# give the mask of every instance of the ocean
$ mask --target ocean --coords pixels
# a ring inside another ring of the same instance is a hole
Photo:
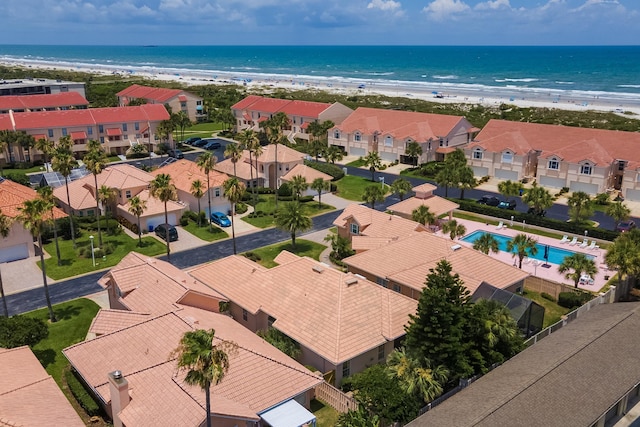
[[[549,96],[558,97],[571,94],[586,98],[607,97],[638,100],[640,96],[640,46],[477,47],[463,46],[56,46],[0,45],[0,61],[18,61],[25,64],[32,62],[58,64],[75,67],[123,70],[130,73],[136,72],[181,74],[190,73],[209,78],[217,78],[220,73],[235,79],[270,81],[303,80],[329,86],[346,82],[365,85],[418,87],[422,85],[444,91],[453,87],[478,92],[513,90],[517,94],[547,91]]]

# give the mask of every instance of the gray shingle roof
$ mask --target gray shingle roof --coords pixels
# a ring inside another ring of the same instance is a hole
[[[412,422],[407,427],[438,426],[538,426],[553,427],[590,426],[624,395],[640,382],[640,364],[638,358],[640,347],[640,303],[618,303],[600,305],[565,327],[524,351],[456,395]]]

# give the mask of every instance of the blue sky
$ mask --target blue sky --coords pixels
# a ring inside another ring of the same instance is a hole
[[[0,0],[0,44],[105,44],[128,45],[152,44],[165,45],[306,45],[312,44],[379,45],[586,45],[640,44],[640,1],[635,0],[224,0]]]

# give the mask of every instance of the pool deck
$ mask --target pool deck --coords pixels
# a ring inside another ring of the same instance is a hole
[[[581,252],[593,256],[595,259],[598,270],[597,274],[593,277],[594,281],[594,285],[579,285],[579,288],[594,292],[598,291],[606,284],[605,275],[610,277],[614,275],[615,271],[609,270],[604,262],[605,251],[601,249],[590,250],[579,246],[582,242],[582,238],[578,238],[578,244],[571,246],[567,243],[560,243],[560,240],[534,234],[527,233],[527,227],[523,230],[522,225],[515,223],[511,227],[509,221],[504,222],[506,226],[500,229],[495,225],[489,225],[478,222],[460,219],[456,219],[457,223],[465,225],[467,231],[465,236],[477,230],[513,237],[524,232],[537,240],[539,244],[553,246],[575,252]],[[574,285],[573,281],[566,279],[563,274],[558,273],[558,264],[549,263],[550,267],[542,267],[545,261],[540,261],[533,259],[527,263],[523,263],[522,269],[534,276],[572,286]],[[493,258],[513,265],[519,261],[517,257],[513,257],[511,253],[501,251],[497,254],[493,253],[488,254]],[[456,243],[470,247],[474,246],[456,238]],[[436,235],[443,236],[442,232],[438,231]],[[574,235],[569,235],[570,239]]]

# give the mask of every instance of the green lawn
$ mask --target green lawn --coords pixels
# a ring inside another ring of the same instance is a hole
[[[255,217],[244,216],[242,220],[258,228],[266,228],[274,226],[274,218],[272,214],[275,210],[275,195],[271,194],[261,194],[257,196],[257,203],[254,208],[254,212],[261,211],[267,215]],[[335,210],[335,207],[322,203],[321,207],[316,201],[312,201],[303,203],[304,212],[311,217],[330,211]],[[279,207],[284,203],[290,203],[279,199]]]
[[[366,164],[365,163],[364,159],[360,158],[360,159],[347,163],[347,166],[356,167],[362,167]]]
[[[270,268],[277,266],[278,264],[274,262],[275,257],[282,251],[285,250],[296,254],[302,257],[306,256],[319,261],[320,254],[326,249],[326,246],[310,241],[302,239],[296,239],[296,245],[295,249],[292,247],[290,239],[289,241],[261,248],[251,251],[254,254],[261,258],[257,262],[265,267]]]
[[[381,184],[372,182],[369,178],[365,178],[349,175],[348,175],[335,182],[338,190],[337,195],[345,199],[361,202],[364,190],[367,186],[376,184],[379,185]]]
[[[207,123],[198,123],[190,127],[184,129],[184,139],[191,137],[196,137],[207,138],[212,137],[212,134],[223,130],[223,124],[217,123],[205,122]],[[183,139],[179,128],[174,133],[174,137],[177,141],[177,139]]]
[[[92,321],[100,307],[91,300],[82,298],[52,306],[58,322],[48,324],[50,336],[33,347],[34,352],[47,372],[54,378],[58,385],[62,386],[63,371],[70,364],[60,351],[65,348],[84,340]],[[26,316],[43,319],[48,322],[49,315],[47,307],[26,314]]]
[[[313,399],[310,404],[311,412],[316,416],[317,422],[317,427],[332,427],[336,425],[338,419],[339,413],[329,405],[324,403],[321,401]]]
[[[534,301],[545,308],[545,313],[544,317],[543,328],[545,328],[559,321],[562,315],[567,314],[570,310],[566,308],[560,306],[556,303],[548,300],[542,297],[540,293],[532,291],[525,289],[523,296],[530,299]]]
[[[196,222],[190,220],[188,225],[183,227],[185,230],[201,239],[209,242],[223,239],[229,237],[229,236],[226,232],[213,224],[210,232],[209,223],[203,222],[200,228]]]
[[[434,179],[434,177],[427,177],[423,175],[418,171],[420,170],[410,170],[411,168],[403,170],[400,173],[401,176],[406,177],[410,177],[426,181],[430,179]]]
[[[123,232],[118,235],[108,235],[103,229],[102,233],[103,245],[109,243],[113,245],[113,252],[104,258],[96,259],[96,266],[93,267],[91,257],[85,258],[78,256],[78,249],[85,247],[90,247],[89,232],[83,231],[81,237],[75,240],[78,247],[75,251],[71,240],[58,239],[62,261],[61,266],[57,266],[55,243],[53,239],[45,245],[46,252],[50,254],[51,258],[45,260],[47,276],[57,280],[114,266],[132,250],[150,256],[162,254],[166,251],[165,244],[152,237],[142,237],[143,246],[139,248],[137,238],[132,238]],[[98,235],[94,232],[94,248],[98,247]]]

